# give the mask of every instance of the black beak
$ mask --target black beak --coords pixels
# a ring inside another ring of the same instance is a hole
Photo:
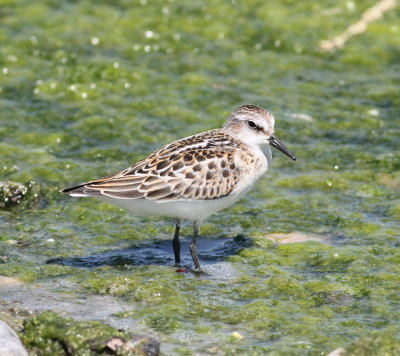
[[[296,158],[286,147],[273,133],[268,139],[269,143],[274,147],[289,157],[293,160],[296,160]]]

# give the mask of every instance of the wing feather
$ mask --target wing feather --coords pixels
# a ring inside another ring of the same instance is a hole
[[[87,196],[107,196],[122,199],[148,199],[160,201],[187,200],[204,200],[220,198],[229,194],[236,186],[243,168],[237,158],[237,152],[241,143],[220,130],[213,130],[174,142],[159,149],[141,161],[126,169],[113,175],[62,190],[72,195]]]

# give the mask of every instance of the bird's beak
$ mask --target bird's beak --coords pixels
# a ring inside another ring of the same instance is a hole
[[[289,157],[293,160],[296,160],[296,158],[286,147],[273,133],[268,139],[269,143],[274,147]]]

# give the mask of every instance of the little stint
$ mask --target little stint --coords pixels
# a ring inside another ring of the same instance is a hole
[[[67,188],[60,191],[75,197],[95,197],[126,209],[134,214],[144,216],[162,216],[176,218],[175,234],[172,242],[176,266],[181,263],[179,234],[181,219],[193,221],[193,232],[190,251],[196,271],[201,271],[196,245],[200,225],[209,216],[231,205],[246,194],[250,189],[268,169],[272,159],[270,146],[273,146],[294,160],[295,156],[282,144],[274,134],[275,119],[268,111],[253,105],[245,105],[239,107],[231,113],[222,128],[208,131],[178,140],[162,147],[134,165],[115,174]]]

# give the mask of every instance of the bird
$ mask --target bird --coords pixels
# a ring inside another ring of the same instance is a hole
[[[74,197],[94,197],[123,208],[136,215],[169,217],[175,219],[175,229],[172,245],[176,267],[181,265],[180,225],[182,220],[190,220],[193,224],[193,232],[189,249],[193,260],[195,272],[202,272],[196,246],[200,226],[207,217],[233,204],[246,194],[249,190],[267,171],[271,164],[272,158],[270,146],[274,147],[295,161],[297,159],[276,136],[274,132],[275,118],[269,111],[254,105],[244,105],[235,109],[229,116],[221,128],[214,129],[177,140],[160,148],[133,165],[117,173],[64,189],[60,191]]]

